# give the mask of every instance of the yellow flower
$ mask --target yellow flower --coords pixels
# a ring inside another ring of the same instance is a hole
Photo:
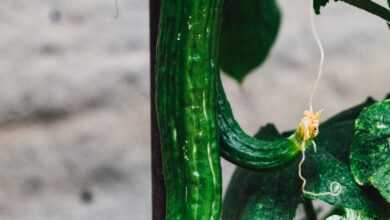
[[[319,132],[319,127],[320,119],[322,111],[315,112],[306,110],[307,111],[304,111],[303,117],[299,123],[298,126],[296,134],[297,134],[298,138],[301,142],[303,144],[317,136]]]

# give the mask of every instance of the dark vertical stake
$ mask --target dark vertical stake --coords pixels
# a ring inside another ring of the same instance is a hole
[[[157,40],[159,19],[160,9],[160,0],[149,0],[149,4],[150,34],[150,87],[151,131],[151,157],[152,179],[152,214],[153,220],[163,220],[165,215],[165,203],[164,205],[165,198],[163,177],[162,172],[161,149],[159,133],[157,126],[156,116],[155,101],[155,64],[156,44]]]

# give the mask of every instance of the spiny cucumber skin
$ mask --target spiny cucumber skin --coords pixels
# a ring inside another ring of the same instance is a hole
[[[218,76],[217,81],[218,123],[218,127],[220,132],[221,152],[222,156],[226,159],[237,165],[248,169],[257,170],[275,168],[284,165],[300,155],[301,149],[298,139],[294,133],[288,138],[283,137],[273,140],[264,140],[249,136],[242,130],[238,123],[234,118],[231,107],[228,101],[224,91],[221,79]]]
[[[221,174],[218,132],[216,114],[216,76],[218,72],[218,43],[220,20],[220,13],[222,9],[223,0],[162,0],[160,26],[157,49],[156,96],[158,124],[161,135],[162,149],[163,171],[166,193],[166,220],[219,220],[221,205]]]

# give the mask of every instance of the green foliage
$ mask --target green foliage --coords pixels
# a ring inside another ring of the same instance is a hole
[[[277,37],[281,22],[281,13],[276,0],[248,0],[242,1],[230,0],[226,0],[222,16],[223,20],[221,29],[220,48],[220,68],[227,74],[239,82],[243,81],[250,71],[263,63],[267,57]],[[366,11],[383,19],[390,23],[390,10],[372,1],[366,0],[339,0]],[[330,0],[313,0],[313,9],[316,14],[320,14],[320,9],[328,4]]]
[[[306,158],[302,172],[307,181],[305,191],[301,187],[301,180],[298,176],[299,155],[302,149],[299,141],[291,131],[280,134],[272,124],[261,128],[255,138],[246,134],[235,120],[218,74],[220,68],[240,83],[251,70],[263,63],[270,51],[279,31],[281,14],[275,0],[229,0],[179,1],[162,1],[159,41],[157,46],[156,89],[157,115],[162,145],[162,160],[166,194],[166,219],[220,219],[221,189],[220,155],[240,166],[234,173],[224,200],[222,219],[227,220],[267,220],[271,219],[288,220],[293,219],[299,203],[306,202],[306,209],[313,208],[306,201],[313,200],[321,200],[344,211],[340,214],[328,218],[363,220],[380,219],[390,219],[390,100],[375,103],[373,99],[368,99],[363,103],[342,112],[321,124],[319,136],[315,140],[318,152],[309,142],[305,143]],[[339,0],[369,12],[390,22],[390,13],[388,9],[370,0]],[[321,7],[327,4],[330,0],[313,0],[314,11],[319,15]],[[332,195],[322,193],[333,191],[336,186],[338,194]]]
[[[286,220],[293,219],[298,204],[303,202],[303,199],[321,200],[343,211],[326,219],[331,220],[363,220],[390,219],[390,100],[376,103],[374,99],[368,98],[365,102],[341,112],[321,124],[319,136],[315,140],[319,152],[315,152],[311,146],[306,151],[306,158],[303,168],[303,176],[307,179],[306,191],[310,193],[303,193],[301,186],[301,181],[298,177],[298,158],[278,168],[254,171],[243,168],[245,163],[235,163],[242,167],[237,168],[232,178],[225,196],[222,216],[222,220],[260,220],[277,219]],[[222,34],[220,47],[221,69],[240,83],[252,69],[262,64],[269,53],[277,35],[280,23],[280,13],[276,4],[273,0],[258,1],[254,0],[242,1],[229,0],[225,6],[223,16]],[[371,13],[385,20],[390,22],[390,11],[384,7],[372,1],[366,0],[340,0],[346,3]],[[294,131],[287,132],[280,134],[272,124],[261,128],[256,137],[261,140],[271,142],[291,135]],[[313,0],[313,9],[316,14],[320,14],[320,9],[328,4],[330,0]],[[321,194],[336,186],[340,192],[336,195]],[[227,138],[232,141],[237,142],[237,138]],[[226,121],[231,121],[229,116]]]
[[[222,14],[223,20],[221,29],[220,48],[220,67],[225,73],[239,82],[242,82],[249,72],[264,62],[268,55],[277,37],[281,22],[281,13],[276,0],[248,0],[242,1],[230,0],[226,0]],[[359,8],[390,22],[390,10],[372,1],[366,0],[339,0],[358,8]],[[320,9],[328,4],[330,0],[313,0],[313,9],[316,14],[320,14]]]
[[[343,121],[354,120],[358,117],[360,113],[364,108],[369,106],[375,103],[375,101],[372,97],[368,97],[364,102],[355,106],[345,110],[328,119],[324,122],[323,121],[322,125],[325,126],[329,124],[333,124],[334,122]]]
[[[329,192],[332,184],[336,183],[340,190],[338,195],[319,195],[308,193],[302,193],[300,180],[298,176],[298,159],[281,168],[274,170],[253,171],[237,168],[228,187],[223,206],[223,220],[262,219],[293,219],[297,205],[302,202],[302,197],[314,200],[321,200],[336,207],[342,208],[345,212],[345,216],[334,216],[328,219],[351,219],[364,220],[389,218],[390,214],[387,210],[389,205],[373,191],[360,186],[354,181],[354,177],[349,169],[349,148],[354,141],[354,130],[355,120],[360,115],[357,126],[362,123],[360,119],[369,113],[370,119],[377,118],[386,118],[384,114],[390,115],[387,111],[383,111],[383,103],[388,103],[388,101],[378,103],[366,108],[375,101],[370,98],[363,103],[348,109],[332,117],[320,126],[320,133],[316,140],[317,153],[310,146],[306,151],[306,158],[303,168],[303,175],[307,180],[306,191],[316,193]],[[271,141],[281,137],[273,125],[268,125],[260,129],[256,137]],[[373,129],[379,123],[367,122]],[[377,135],[388,133],[374,129]],[[387,173],[378,171],[379,175],[384,175]],[[369,110],[375,108],[379,111]],[[289,131],[283,135],[289,135]],[[383,182],[384,176],[380,176]],[[387,120],[385,124],[390,125]]]
[[[381,204],[376,204],[372,198],[365,194],[364,190],[355,183],[352,175],[349,171],[348,166],[344,163],[336,159],[324,149],[319,149],[317,153],[312,152],[307,152],[308,156],[305,162],[303,174],[308,181],[307,190],[314,193],[329,192],[332,188],[332,183],[336,183],[341,187],[339,195],[318,195],[304,194],[305,198],[321,200],[337,207],[349,208],[359,210],[365,213],[373,213],[373,214],[382,212],[382,208]],[[317,147],[321,148],[323,147],[320,142]]]
[[[377,188],[383,197],[390,202],[390,180],[389,176],[390,172],[390,99],[377,103],[364,110],[356,121],[354,141],[351,150],[351,170],[357,182],[362,185],[369,184]]]
[[[250,71],[264,62],[277,36],[281,19],[281,14],[279,9],[275,0],[247,0],[243,1],[231,0],[225,3],[223,14],[222,32],[220,44],[220,64],[223,71],[236,80],[241,82]]]
[[[295,216],[295,212],[298,205],[302,200],[300,196],[300,185],[299,181],[296,177],[297,171],[297,161],[295,161],[292,166],[285,167],[276,171],[263,171],[255,172],[241,168],[237,168],[230,182],[224,201],[222,217],[223,220],[267,220],[271,219],[290,220]],[[272,141],[280,138],[279,133],[273,125],[270,124],[260,129],[256,137],[260,139]]]
[[[344,209],[344,213],[343,216],[337,215],[333,215],[327,218],[326,220],[376,220],[377,218],[373,216],[367,214],[360,211],[355,210],[351,209]]]

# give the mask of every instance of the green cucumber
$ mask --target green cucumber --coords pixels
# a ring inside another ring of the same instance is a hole
[[[219,45],[221,15],[223,0],[199,0],[195,1],[163,0],[161,7],[160,27],[158,39],[156,59],[156,93],[157,119],[161,137],[162,151],[163,172],[166,194],[166,220],[192,219],[219,220],[221,205],[221,178],[220,153],[233,162],[244,167],[258,169],[273,168],[284,164],[296,157],[300,151],[300,145],[294,134],[289,138],[281,138],[273,141],[257,140],[243,132],[234,118],[228,101],[225,96],[219,74]]]
[[[218,126],[220,133],[221,154],[224,158],[237,165],[249,169],[255,169],[253,170],[273,168],[281,166],[291,161],[299,155],[301,150],[299,141],[294,133],[287,138],[282,137],[274,140],[270,140],[258,139],[250,136],[243,131],[235,119],[230,105],[225,94],[221,79],[217,76],[217,92],[218,112],[217,116],[218,120]]]
[[[166,194],[166,220],[173,220],[219,220],[221,205],[221,174],[219,144],[216,113],[216,78],[218,71],[218,40],[220,32],[220,16],[223,0],[195,0],[191,1],[171,0],[163,0],[161,7],[160,27],[157,46],[156,87],[156,99],[158,124],[161,135],[163,170]]]

